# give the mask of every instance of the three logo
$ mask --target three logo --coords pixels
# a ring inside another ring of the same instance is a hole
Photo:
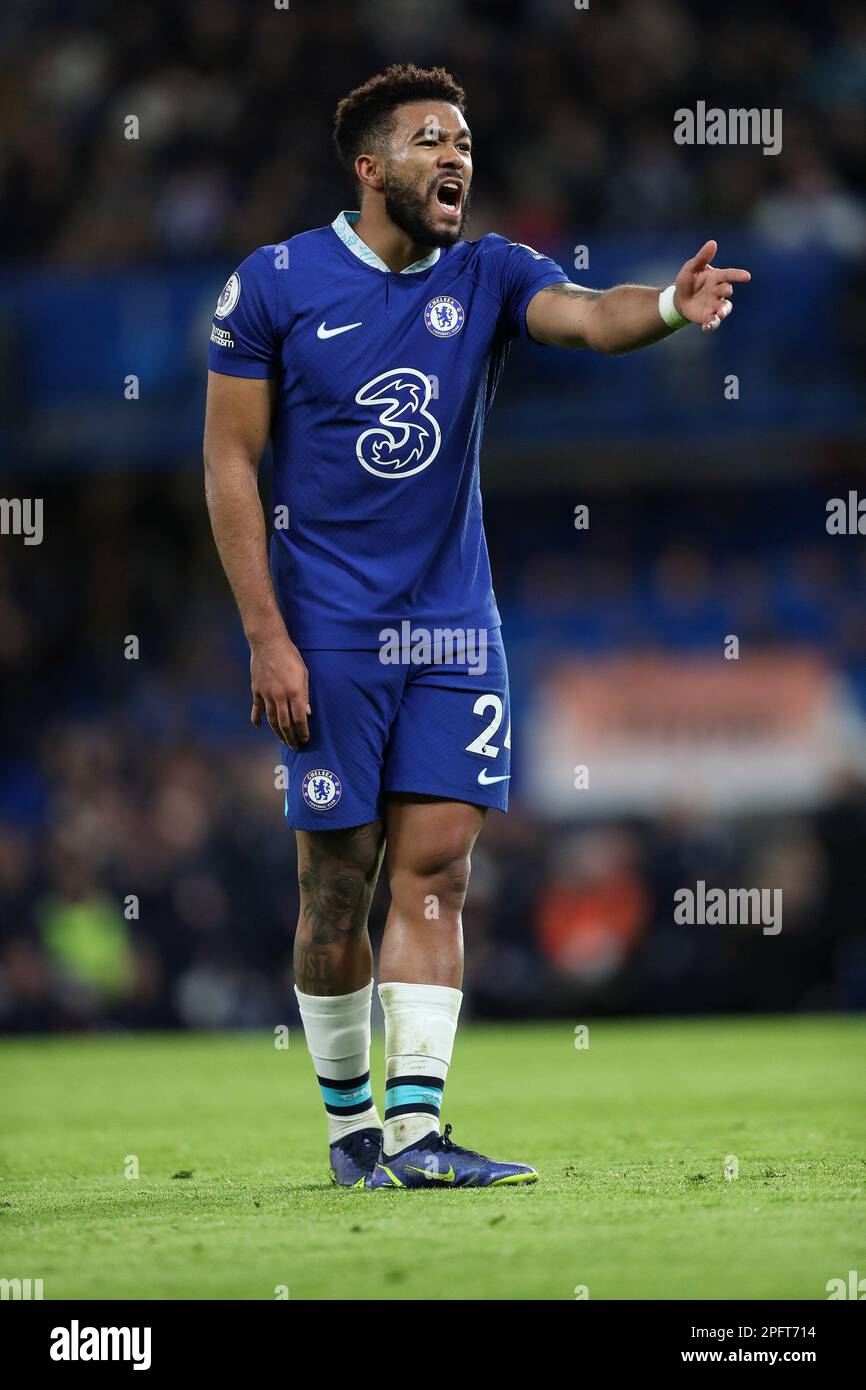
[[[426,469],[437,455],[441,442],[441,431],[437,421],[427,408],[432,396],[431,380],[416,368],[393,368],[379,374],[361,387],[355,395],[356,404],[380,407],[377,424],[362,432],[356,442],[356,455],[363,468],[375,476],[384,478],[409,477]]]
[[[438,453],[441,443],[441,431],[437,420],[428,408],[433,392],[431,379],[415,367],[390,368],[363,384],[355,394],[355,404],[378,407],[378,423],[363,431],[356,440],[356,455],[362,467],[376,477],[388,479],[413,476],[429,467]],[[459,301],[448,295],[439,295],[430,300],[424,310],[424,324],[433,335],[440,338],[451,337],[459,332],[465,321],[465,312]],[[362,326],[362,321],[330,328],[322,320],[317,329],[317,338],[326,340]]]

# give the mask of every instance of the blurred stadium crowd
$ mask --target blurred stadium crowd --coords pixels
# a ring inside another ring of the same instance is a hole
[[[577,17],[570,0],[350,0],[285,8],[227,0],[10,0],[0,17],[0,241],[8,255],[98,266],[196,259],[225,252],[231,260],[296,228],[328,223],[346,200],[345,180],[325,144],[335,101],[366,75],[411,52],[451,65],[464,83],[478,156],[485,166],[474,200],[473,236],[491,230],[545,248],[589,230],[678,228],[703,219],[752,225],[784,246],[811,242],[854,252],[866,246],[866,212],[855,192],[866,157],[866,13],[857,2],[716,5],[707,0],[619,0]],[[724,108],[754,105],[785,110],[782,154],[757,159],[740,147],[715,149],[711,177],[690,177],[696,152],[672,144],[672,105],[686,99]],[[138,141],[124,140],[124,120],[132,114],[141,122]]]
[[[198,478],[158,476],[59,487],[53,504],[65,524],[49,546],[7,549],[0,579],[3,769],[0,785],[0,1028],[33,1029],[84,1026],[253,1026],[293,1018],[289,957],[297,906],[293,850],[273,780],[280,753],[275,739],[244,726],[249,704],[245,647],[225,593],[202,512]],[[509,537],[509,508],[494,502],[487,517],[514,684],[517,772],[512,813],[491,815],[476,851],[466,920],[469,1008],[490,1017],[567,1011],[689,1011],[806,1007],[866,1007],[866,855],[866,786],[841,776],[832,801],[815,813],[719,820],[700,801],[660,806],[654,818],[619,817],[569,823],[531,813],[522,792],[519,731],[532,719],[531,691],[560,652],[594,655],[621,646],[678,653],[717,650],[719,631],[738,631],[746,643],[790,642],[821,647],[844,668],[866,706],[866,640],[862,564],[849,545],[803,546],[792,510],[757,560],[747,532],[733,554],[721,541],[742,499],[724,488],[706,496],[656,488],[634,499],[646,522],[640,544],[622,532],[619,553],[609,540],[620,499],[591,502],[610,522],[582,538],[578,563],[530,518],[525,556]],[[714,886],[772,884],[784,889],[785,931],[771,940],[756,927],[676,926],[673,892],[701,878]],[[381,888],[373,909],[374,935],[382,929],[388,896]],[[821,498],[800,495],[802,514],[820,514]],[[123,656],[128,633],[141,642],[137,660]],[[691,513],[690,546],[676,541]],[[568,509],[547,499],[547,515]]]
[[[9,285],[35,269],[123,277],[145,267],[190,277],[202,261],[230,269],[251,247],[329,220],[352,200],[326,137],[336,98],[383,64],[408,57],[452,65],[465,85],[482,169],[470,235],[494,230],[545,249],[639,230],[647,236],[711,222],[749,231],[773,249],[839,258],[861,278],[866,241],[866,13],[858,4],[712,5],[702,0],[630,0],[593,8],[591,26],[564,0],[363,1],[277,8],[215,0],[110,5],[99,0],[15,0],[0,13],[0,234]],[[826,536],[824,502],[859,484],[851,455],[818,438],[796,478],[763,472],[760,436],[736,445],[737,475],[672,479],[661,466],[684,418],[674,394],[665,429],[629,443],[646,471],[642,484],[565,493],[535,486],[531,467],[516,490],[496,490],[496,469],[487,470],[487,528],[514,689],[517,767],[511,815],[491,815],[476,851],[466,917],[468,1006],[479,1015],[866,1007],[866,785],[845,768],[822,806],[773,816],[720,818],[700,802],[660,804],[655,815],[554,821],[527,800],[519,734],[532,723],[534,688],[563,651],[582,657],[650,650],[676,655],[717,651],[721,632],[763,649],[786,646],[822,653],[866,710],[866,561],[857,539]],[[46,539],[38,548],[3,537],[0,562],[0,1029],[268,1026],[294,1018],[290,957],[297,902],[293,850],[274,785],[277,743],[249,729],[246,652],[207,529],[197,460],[169,441],[147,469],[132,442],[110,470],[86,473],[82,445],[51,473],[4,482],[5,494],[46,496]],[[711,167],[671,141],[671,103],[754,104],[785,109],[785,149],[773,159],[738,147],[713,150]],[[719,886],[772,882],[785,890],[785,931],[771,940],[757,928],[676,926],[671,915],[674,889],[702,878]],[[793,379],[785,341],[750,344],[798,394],[836,371],[845,345],[819,342]],[[565,367],[552,354],[520,375],[528,420],[545,375],[559,379],[561,447],[574,444],[576,416]],[[622,380],[586,367],[584,394],[617,404]],[[589,503],[594,523],[578,540],[571,521],[575,499]],[[691,386],[681,356],[656,371]],[[148,138],[123,140],[127,115],[136,114]],[[381,931],[388,898],[380,889],[373,908],[374,935]],[[583,448],[582,477],[593,477],[593,448]],[[125,659],[124,638],[139,638],[138,658]],[[0,313],[0,355],[12,336]],[[838,315],[841,333],[858,315]]]

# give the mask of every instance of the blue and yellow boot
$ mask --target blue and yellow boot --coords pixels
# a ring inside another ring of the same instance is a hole
[[[354,1132],[330,1145],[330,1161],[332,1181],[337,1185],[356,1188],[368,1187],[381,1148],[382,1132],[380,1128],[369,1128]]]
[[[537,1181],[538,1173],[527,1165],[499,1162],[453,1144],[450,1139],[452,1127],[449,1123],[441,1136],[435,1131],[394,1155],[379,1154],[369,1184],[371,1188],[408,1188],[487,1187],[506,1185],[525,1185]]]

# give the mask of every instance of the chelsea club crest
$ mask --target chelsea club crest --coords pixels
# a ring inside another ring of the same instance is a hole
[[[302,784],[302,795],[307,805],[312,809],[319,811],[328,811],[336,805],[342,794],[341,780],[332,772],[324,769],[313,769],[304,776]]]
[[[447,295],[440,295],[430,300],[424,311],[424,319],[427,329],[436,336],[441,338],[453,336],[462,328],[465,318],[464,308],[457,300]]]

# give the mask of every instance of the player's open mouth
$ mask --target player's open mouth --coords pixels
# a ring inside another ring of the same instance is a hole
[[[436,198],[442,208],[449,214],[453,216],[459,216],[462,204],[463,186],[461,182],[455,179],[448,179],[441,182],[436,189]]]

